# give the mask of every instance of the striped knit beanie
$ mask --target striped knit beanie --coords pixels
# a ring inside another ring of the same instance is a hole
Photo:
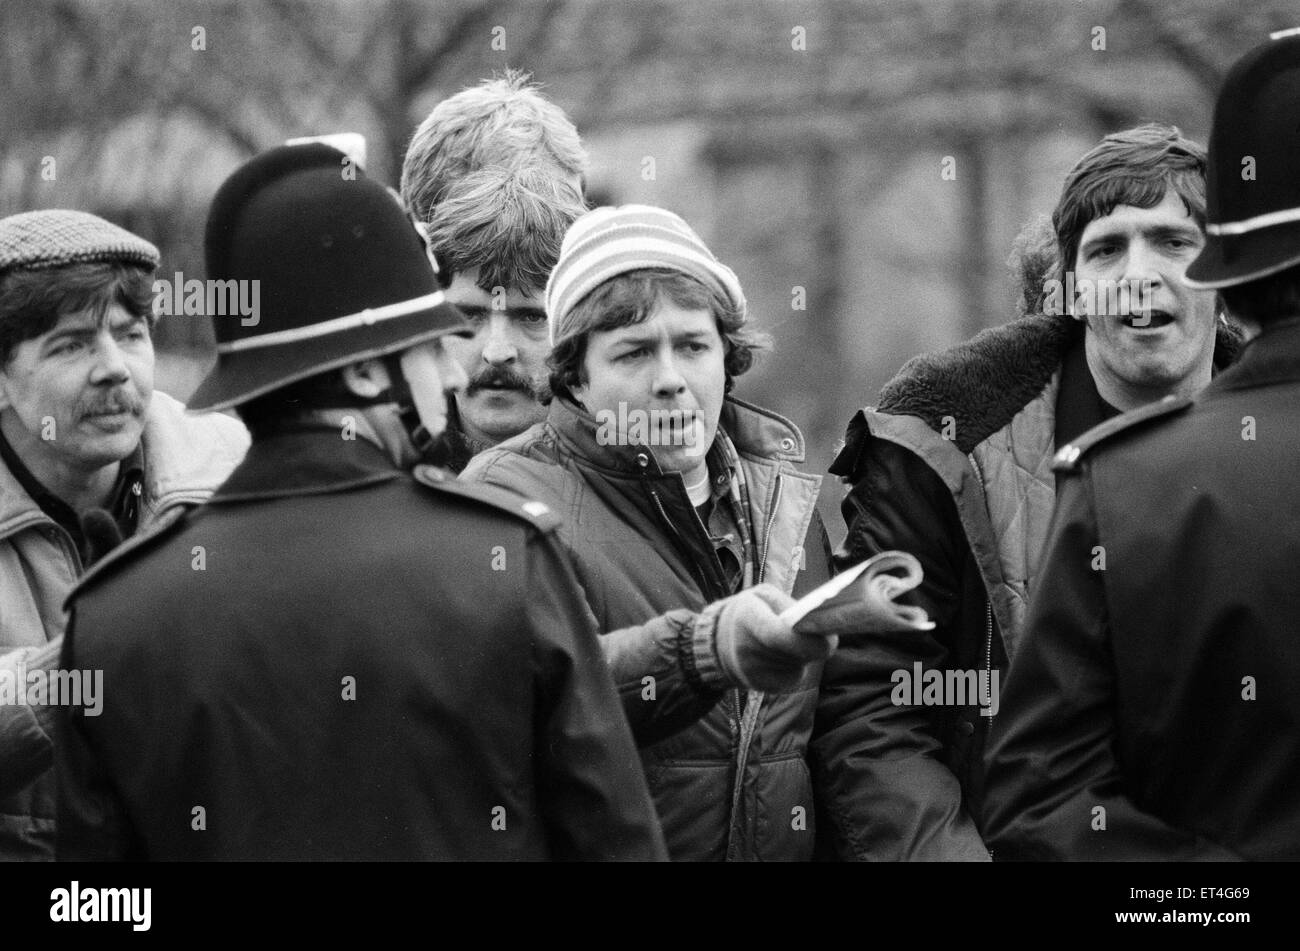
[[[677,214],[644,204],[596,208],[578,218],[565,235],[558,260],[546,287],[546,302],[552,346],[576,332],[569,319],[577,304],[599,285],[621,274],[644,268],[666,268],[686,274],[719,291],[743,316],[746,305],[740,283],[732,270],[719,262],[696,234]]]
[[[0,273],[13,269],[44,269],[79,263],[119,262],[138,265],[149,270],[156,268],[159,262],[159,251],[153,244],[95,215],[76,210],[50,209],[21,213],[0,219]]]

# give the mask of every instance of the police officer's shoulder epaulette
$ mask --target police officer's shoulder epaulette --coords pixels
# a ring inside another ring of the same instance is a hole
[[[1053,470],[1057,472],[1072,472],[1078,470],[1085,456],[1094,448],[1120,433],[1130,431],[1139,426],[1180,413],[1193,404],[1191,397],[1177,397],[1170,395],[1160,400],[1114,417],[1092,428],[1060,449],[1053,460]]]
[[[63,609],[68,611],[68,606],[80,593],[134,560],[141,554],[177,532],[186,522],[187,511],[181,507],[166,514],[159,520],[120,544],[98,561],[82,575],[65,600]]]
[[[540,501],[529,499],[506,489],[480,483],[468,483],[460,480],[452,473],[444,469],[430,465],[417,465],[412,474],[416,481],[429,488],[461,497],[506,512],[524,519],[542,531],[553,531],[561,525],[561,518],[551,507]]]

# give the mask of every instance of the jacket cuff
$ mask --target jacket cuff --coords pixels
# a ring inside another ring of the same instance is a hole
[[[34,780],[51,766],[53,757],[51,734],[59,710],[50,703],[36,705],[0,704],[0,797],[14,794]],[[0,659],[0,669],[15,679],[15,683],[26,682],[28,670],[41,669],[50,670],[57,666],[62,639],[36,649],[18,649]]]
[[[684,625],[679,635],[678,644],[679,657],[689,683],[703,693],[712,693],[734,686],[719,660],[716,643],[717,622],[723,606],[721,602],[715,602],[702,610],[691,623]]]

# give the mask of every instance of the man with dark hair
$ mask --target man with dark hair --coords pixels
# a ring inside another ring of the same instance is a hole
[[[814,737],[814,718],[832,729],[837,717],[819,704],[820,667],[837,638],[796,631],[779,613],[830,575],[829,546],[815,507],[821,479],[793,467],[803,459],[803,437],[788,420],[727,395],[764,341],[746,325],[746,304],[737,278],[678,216],[657,207],[627,206],[592,210],[571,227],[547,289],[554,397],[546,421],[475,457],[461,478],[507,488],[544,502],[567,516],[560,533],[574,564],[635,737],[672,858],[679,860],[803,860],[814,855],[815,807],[808,761],[840,754]],[[827,808],[866,823],[858,790],[844,790]]]
[[[585,210],[581,194],[588,158],[577,131],[562,110],[544,97],[524,72],[507,71],[505,75],[464,90],[440,103],[416,130],[404,161],[401,193],[413,218],[429,232],[429,253],[440,273],[449,300],[459,306],[476,326],[473,338],[447,342],[469,378],[468,387],[451,404],[447,430],[430,458],[458,473],[473,454],[513,436],[544,419],[550,396],[545,362],[549,343],[542,292],[568,226]]]
[[[1002,673],[1018,647],[1055,498],[1051,461],[1058,447],[1109,417],[1168,395],[1191,395],[1231,360],[1238,339],[1216,315],[1214,293],[1188,286],[1183,272],[1203,243],[1205,151],[1170,126],[1146,125],[1110,135],[1075,164],[1052,216],[1057,258],[1045,286],[1025,292],[1041,310],[984,333],[945,353],[916,357],[848,427],[846,446],[830,468],[851,487],[841,506],[849,531],[836,560],[844,567],[888,548],[912,552],[922,563],[926,578],[913,597],[937,624],[934,632],[876,636],[837,652],[826,673],[871,691],[868,714],[845,726],[874,751],[826,782],[860,787],[875,803],[879,821],[856,838],[858,858],[987,860],[975,822],[982,793],[982,750],[997,709],[952,698],[923,706],[895,690],[898,674],[919,664],[927,671]],[[1041,274],[1042,261],[1028,263],[1026,274]]]
[[[234,172],[214,198],[204,244],[213,279],[260,282],[261,320],[217,323],[218,364],[193,397],[198,407],[238,407],[255,435],[247,457],[204,507],[97,568],[76,592],[63,655],[67,666],[102,669],[107,701],[97,717],[73,710],[58,753],[60,858],[210,859],[659,859],[665,850],[628,730],[571,573],[553,535],[557,520],[543,505],[461,483],[418,461],[417,444],[446,425],[446,393],[464,386],[464,376],[441,342],[471,328],[438,290],[417,233],[385,188],[364,175],[339,176],[340,152],[320,143],[265,152]]]
[[[46,210],[0,219],[0,655],[0,859],[53,858],[55,817],[50,730],[55,697],[45,696],[29,705],[21,701],[27,684],[46,682],[58,658],[65,622],[63,603],[81,573],[126,537],[158,526],[206,498],[242,458],[248,439],[238,422],[225,416],[185,416],[181,404],[153,388],[152,279],[159,255],[152,244],[96,216],[78,211]]]
[[[1062,487],[1019,649],[1011,665],[1002,723],[994,725],[984,810],[986,835],[1000,856],[1028,859],[1300,859],[1300,639],[1300,583],[1300,495],[1293,475],[1300,448],[1300,224],[1300,36],[1293,33],[1254,49],[1232,69],[1218,99],[1210,145],[1207,240],[1186,271],[1189,287],[1220,292],[1229,311],[1252,335],[1236,364],[1195,395],[1174,396],[1101,425],[1062,449],[1055,462]],[[1251,156],[1257,174],[1242,176],[1244,156]]]

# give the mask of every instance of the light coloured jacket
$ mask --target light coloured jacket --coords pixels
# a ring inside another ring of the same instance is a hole
[[[55,667],[66,622],[63,604],[84,569],[70,534],[42,511],[6,466],[0,465],[0,677],[14,684],[31,669]],[[162,392],[153,393],[143,432],[144,474],[138,532],[152,531],[189,507],[203,503],[242,459],[250,441],[246,431],[238,420],[219,414],[187,415],[182,404]],[[53,757],[49,729],[55,708],[51,706],[27,706],[0,702],[0,859],[53,859],[55,806],[52,775],[47,771]]]

